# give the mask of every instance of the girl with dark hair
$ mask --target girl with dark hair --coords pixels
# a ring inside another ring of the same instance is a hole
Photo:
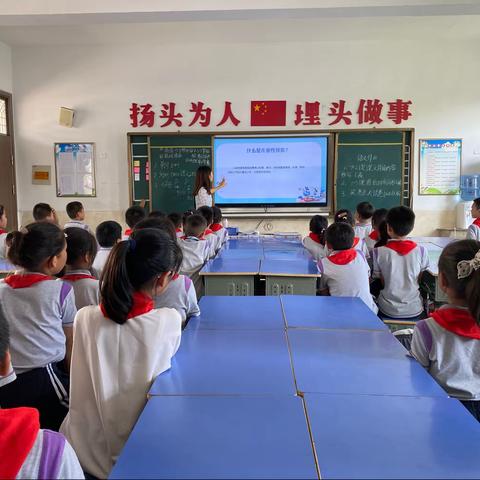
[[[345,223],[351,226],[355,231],[355,218],[353,214],[350,210],[346,209],[340,209],[335,213],[334,218],[334,223]],[[353,247],[363,255],[368,262],[370,256],[367,245],[364,238],[356,236],[354,238]]]
[[[311,219],[309,225],[310,232],[308,236],[304,238],[302,242],[305,248],[311,255],[317,261],[327,256],[328,252],[325,243],[325,232],[328,226],[328,220],[325,216],[319,215],[314,215]]]
[[[0,205],[0,259],[6,258],[6,239],[8,232],[6,229],[7,227],[7,221],[8,223],[5,207],[2,205]]]
[[[195,183],[193,191],[193,195],[195,199],[195,208],[198,209],[203,206],[213,207],[213,201],[212,194],[218,190],[226,186],[226,182],[224,178],[222,180],[217,186],[213,186],[213,172],[209,166],[204,165],[197,168]]]
[[[133,232],[128,240],[115,244],[108,259],[100,281],[101,305],[85,307],[77,313],[71,375],[71,407],[61,429],[75,450],[82,466],[89,474],[99,478],[107,478],[111,469],[146,402],[148,392],[152,383],[157,376],[171,367],[171,359],[180,345],[181,329],[181,316],[176,310],[168,308],[155,309],[153,298],[165,290],[181,265],[182,253],[175,239],[155,228],[144,228]]]
[[[413,333],[411,352],[445,390],[451,396],[460,400],[476,419],[480,421],[480,365],[478,360],[480,356],[480,242],[473,240],[461,240],[450,244],[444,249],[440,257],[438,266],[440,287],[448,297],[449,303],[432,313],[428,318],[417,323]]]
[[[74,293],[70,285],[53,277],[64,268],[67,256],[65,233],[52,223],[42,222],[31,224],[21,231],[12,232],[8,258],[15,265],[24,269],[21,273],[9,276],[0,283],[0,302],[3,314],[9,323],[11,331],[11,344],[10,348],[13,368],[17,376],[16,380],[0,388],[0,405],[4,408],[27,406],[39,409],[41,427],[54,430],[58,429],[68,410],[69,377],[67,372],[69,367],[73,332],[73,325],[76,312]]]

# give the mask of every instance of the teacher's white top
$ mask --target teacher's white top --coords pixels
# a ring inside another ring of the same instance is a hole
[[[208,194],[207,190],[203,187],[201,187],[195,197],[195,205],[196,209],[201,208],[199,207],[205,206],[212,207],[213,205],[213,198],[211,194]]]

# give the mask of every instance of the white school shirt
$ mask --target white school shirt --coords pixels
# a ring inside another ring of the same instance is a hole
[[[361,224],[362,223],[357,223],[354,228],[355,236],[361,239],[363,239],[367,237],[371,232],[372,231],[372,227],[371,223],[367,223]]]
[[[66,348],[66,340],[63,327],[72,327],[76,312],[74,292],[72,288],[68,283],[51,279],[35,283],[30,286],[21,288],[12,288],[5,279],[0,282],[0,314],[4,315],[10,326],[10,351],[14,370],[17,375],[36,368],[44,367],[51,363],[59,362],[65,358]],[[13,275],[17,278],[22,275]]]
[[[178,311],[182,319],[182,324],[185,324],[186,320],[191,317],[200,315],[200,310],[198,305],[196,292],[192,281],[188,276],[180,275],[175,279],[170,282],[164,292],[154,298],[156,308],[173,308]]]
[[[373,230],[364,238],[364,239],[366,246],[371,256],[373,249],[374,249],[376,244],[379,240],[379,238],[377,239],[373,239],[369,236],[372,234]]]
[[[76,308],[79,310],[86,306],[99,304],[99,280],[92,277],[91,273],[87,270],[71,270],[66,273],[62,279],[64,281],[70,284],[74,291]],[[73,279],[69,276],[80,276],[85,278]]]
[[[79,228],[86,230],[90,232],[90,230],[89,226],[82,221],[76,220],[71,220],[64,225],[64,229],[76,227]]]
[[[6,254],[6,238],[8,234],[9,233],[2,230],[0,230],[0,259],[4,259],[7,257]]]
[[[209,195],[207,191],[204,187],[201,187],[195,197],[195,204],[197,211],[200,207],[205,206],[212,207],[213,205],[213,197],[210,193]]]
[[[113,247],[108,248],[102,247],[100,247],[98,251],[92,266],[92,268],[97,278],[100,278],[108,258]]]
[[[311,255],[316,262],[327,256],[328,252],[326,245],[323,245],[315,241],[307,235],[302,241],[304,247]]]
[[[182,238],[184,236],[184,232],[182,230],[178,229],[176,229],[176,235],[177,239]]]
[[[393,239],[388,241],[387,245],[373,249],[373,278],[384,278],[384,287],[381,291],[378,298],[378,304],[381,312],[395,318],[406,318],[418,316],[423,310],[423,304],[419,289],[419,275],[429,267],[429,257],[425,247],[418,245],[406,255],[401,255],[387,246],[392,242],[402,241]]]
[[[84,470],[98,478],[107,478],[147,401],[147,393],[156,377],[171,367],[171,359],[179,348],[181,335],[181,319],[177,310],[162,308],[153,310],[129,319],[122,326],[104,317],[99,306],[90,306],[79,311],[75,321],[70,382],[70,409],[60,429],[74,449]]]
[[[355,236],[354,241],[355,244],[355,239],[358,239],[356,246],[354,243],[354,248],[362,254],[368,260],[370,256],[370,254],[365,240],[366,239]]]
[[[215,256],[217,252],[221,247],[221,239],[216,235],[212,232],[213,233],[206,234],[204,238],[209,243],[211,248],[210,253],[210,258],[216,257]]]
[[[473,223],[468,227],[466,237],[468,239],[472,239],[478,241],[480,241],[480,225],[475,224],[477,223]],[[478,223],[480,224],[480,220]]]
[[[205,240],[201,240],[196,237],[187,237],[178,240],[183,253],[183,259],[180,271],[180,273],[188,276],[193,281],[198,299],[203,295],[203,284],[202,279],[198,273],[205,263],[212,256],[211,248],[211,244]]]
[[[226,228],[222,226],[223,227],[216,231],[213,231],[213,234],[217,236],[219,239],[219,244],[218,242],[219,248],[228,240],[228,232]]]
[[[345,251],[333,251],[329,256],[322,259],[318,262],[318,269],[321,274],[320,281],[320,290],[328,288],[331,296],[344,297],[358,297],[376,314],[378,309],[370,292],[369,279],[370,269],[366,260],[362,253],[353,249],[355,254],[354,258],[346,264],[336,264],[331,260],[334,255],[350,252],[352,249]]]

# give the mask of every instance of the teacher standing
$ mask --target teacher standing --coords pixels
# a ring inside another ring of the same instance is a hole
[[[213,198],[212,194],[218,190],[226,186],[226,182],[224,178],[217,186],[213,186],[213,172],[209,166],[200,166],[197,170],[196,174],[195,185],[193,191],[193,195],[195,199],[195,208],[197,209],[203,206],[213,207]]]

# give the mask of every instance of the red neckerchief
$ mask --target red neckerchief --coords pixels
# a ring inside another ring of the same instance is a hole
[[[32,448],[37,438],[40,427],[39,417],[39,413],[35,408],[19,407],[21,408],[0,409],[0,450],[2,453],[2,460],[0,463],[0,478],[15,479]]]
[[[182,232],[182,229],[180,228],[176,228],[175,232],[176,230],[176,233]]]
[[[0,235],[6,234],[9,233],[5,230],[0,228]]]
[[[369,234],[369,238],[374,241],[378,241],[379,239],[379,233],[375,230],[374,230]]]
[[[417,245],[414,241],[410,240],[396,240],[392,241],[390,240],[385,246],[390,249],[402,256],[406,255],[412,251]]]
[[[322,245],[322,241],[321,243],[319,235],[314,233],[310,232],[309,237],[311,239],[315,242]]]
[[[208,235],[213,234],[213,231],[211,229],[207,228],[204,233],[204,236]]]
[[[211,230],[214,232],[220,231],[223,227],[220,223],[215,223],[211,225]]]
[[[154,302],[152,298],[140,292],[134,292],[132,297],[133,303],[132,308],[127,316],[127,320],[147,313],[154,309]],[[105,318],[109,318],[102,303],[100,304],[100,308]]]
[[[128,229],[125,230],[125,236],[129,236],[128,237],[133,233],[133,229],[128,228]]]
[[[326,258],[329,260],[333,263],[337,265],[345,265],[349,263],[355,259],[357,255],[357,251],[353,248],[345,250],[344,250],[329,256]]]
[[[359,245],[360,238],[358,237],[354,237],[353,246],[353,247],[357,247],[358,243]]]
[[[480,339],[480,327],[475,320],[469,311],[465,309],[447,307],[445,308],[441,308],[430,314],[430,315],[435,321],[437,323],[445,329],[458,335],[464,337],[476,339]]]
[[[62,280],[73,282],[80,280],[86,279],[90,279],[97,280],[94,276],[87,274],[80,273],[76,274],[72,273],[73,274],[67,274],[62,277]]]
[[[31,287],[33,285],[40,282],[50,280],[55,280],[55,278],[42,274],[30,273],[25,274],[14,274],[9,276],[4,279],[5,283],[9,285],[11,288],[15,289]]]
[[[480,227],[480,218],[476,218],[473,222],[473,225],[477,225],[476,226]]]

